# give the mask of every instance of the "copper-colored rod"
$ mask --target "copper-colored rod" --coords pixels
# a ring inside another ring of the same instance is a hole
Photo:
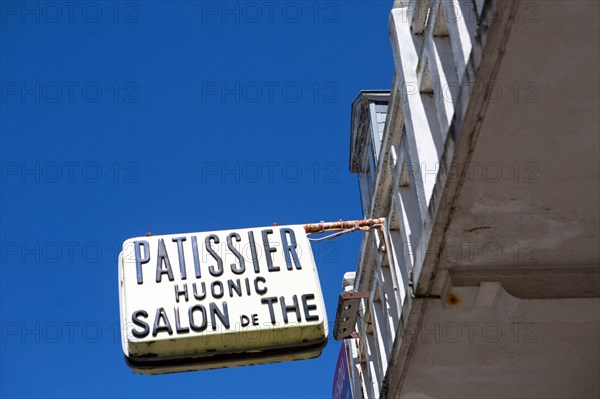
[[[375,218],[377,219],[372,219],[349,221],[327,222],[314,223],[310,224],[306,224],[303,226],[307,234],[311,234],[329,231],[333,231],[350,229],[354,228],[360,230],[368,230],[374,226],[379,225],[383,225],[385,221],[385,218]]]

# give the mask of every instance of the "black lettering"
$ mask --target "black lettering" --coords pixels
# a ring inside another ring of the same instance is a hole
[[[223,274],[223,263],[220,257],[211,246],[211,241],[214,241],[215,245],[220,243],[218,236],[211,234],[205,238],[205,245],[206,249],[217,262],[217,266],[211,265],[209,266],[209,270],[210,274],[216,277]]]
[[[255,273],[259,273],[260,271],[259,262],[254,235],[252,231],[248,231],[248,235],[250,246],[251,254],[253,261],[253,265]]]
[[[193,294],[195,299],[198,300],[203,300],[206,296],[206,289],[205,282],[201,282],[201,287],[202,291],[200,296],[197,292],[197,288],[196,283],[193,283]]]
[[[222,298],[224,294],[224,291],[223,286],[221,282],[217,280],[212,283],[211,284],[211,292],[213,297],[216,298]],[[215,291],[215,287],[219,287],[219,290],[221,291],[217,292]]]
[[[286,306],[284,297],[282,296],[280,297],[282,313],[283,313],[283,318],[285,323],[288,324],[288,318],[287,314],[293,310],[296,314],[298,323],[299,322],[301,322],[301,317],[300,310],[296,294],[292,296],[293,301],[293,305],[287,306]]]
[[[197,238],[196,236],[192,236],[191,240],[192,242],[192,250],[194,262],[195,274],[196,278],[200,278],[201,276],[200,264],[199,257]]]
[[[287,267],[288,271],[293,269],[292,262],[292,258],[297,270],[302,268],[296,251],[297,245],[295,234],[293,230],[289,228],[281,228],[280,231],[284,254],[286,262]],[[289,244],[287,238],[288,234],[290,239]]]
[[[267,290],[267,288],[266,287],[260,288],[258,285],[259,282],[266,283],[266,282],[265,278],[259,276],[255,278],[254,283],[255,290],[259,295],[263,295],[266,294]]]
[[[156,337],[159,332],[168,332],[169,336],[173,334],[173,331],[164,308],[160,307],[162,308],[157,309],[155,320],[153,328],[153,337]],[[162,318],[164,321],[164,325],[160,325],[160,321]]]
[[[137,284],[143,284],[143,278],[142,267],[141,269],[142,264],[148,263],[150,259],[149,248],[149,243],[146,241],[134,241],[134,249],[136,265]],[[140,250],[142,246],[145,248],[145,255],[147,256],[142,257]]]
[[[273,326],[275,323],[275,317],[273,307],[273,303],[277,303],[277,298],[275,297],[267,297],[261,299],[261,303],[263,304],[267,304],[269,308],[269,311],[271,323]]]
[[[302,301],[305,319],[307,321],[318,321],[320,316],[316,315],[310,315],[310,311],[312,310],[316,310],[317,306],[313,304],[314,305],[308,305],[308,301],[313,299],[315,298],[314,294],[304,294],[306,295],[302,295],[301,299]]]
[[[271,254],[276,252],[276,248],[270,246],[268,239],[268,235],[273,233],[272,229],[261,230],[262,236],[263,244],[267,262],[268,270],[270,272],[278,271],[281,269],[277,266],[273,266],[273,260]]]
[[[220,318],[219,319],[226,329],[230,328],[229,316],[227,304],[225,301],[222,302],[223,312],[221,312],[215,303],[210,303],[209,309],[210,309],[212,329],[215,330],[217,329],[216,318]]]
[[[242,291],[240,283],[240,279],[234,280],[231,279],[227,281],[229,292],[229,296],[233,298],[233,291],[235,291],[241,298],[242,294]],[[236,284],[237,281],[237,286]]]
[[[168,257],[164,241],[163,239],[159,239],[158,244],[158,252],[156,274],[156,282],[159,283],[161,282],[163,274],[167,274],[170,281],[174,281],[174,278],[169,258]],[[162,267],[163,263],[165,266],[164,270]]]
[[[190,332],[188,327],[181,327],[180,318],[179,309],[176,305],[176,307],[174,307],[175,317],[176,330],[177,334],[181,334]]]
[[[191,329],[196,332],[201,332],[205,330],[207,326],[206,309],[201,305],[198,304],[193,306],[188,309],[188,316]],[[194,311],[200,311],[202,315],[202,323],[199,325],[196,324],[194,320],[194,314],[193,316]]]
[[[142,328],[141,331],[134,329],[132,331],[133,336],[140,339],[148,336],[149,332],[149,325],[144,321],[139,318],[147,318],[148,314],[145,310],[136,310],[132,315],[132,322],[137,326]]]
[[[247,277],[245,280],[246,291],[247,295],[251,295],[251,291],[249,279]]]
[[[243,257],[239,251],[235,248],[231,239],[235,239],[238,243],[242,240],[238,233],[232,233],[227,236],[227,245],[229,249],[237,258],[239,263],[239,267],[234,263],[231,264],[231,269],[234,274],[243,274],[245,270],[245,262]]]
[[[241,315],[240,319],[240,323],[241,327],[245,327],[249,325],[250,323],[250,319],[249,317],[245,315]]]
[[[188,294],[188,288],[186,283],[183,284],[183,288],[181,291],[176,283],[174,290],[175,288],[176,302],[179,303],[179,297],[182,295],[184,295],[186,303],[189,299]]]
[[[184,280],[187,278],[185,261],[183,245],[183,241],[186,241],[186,237],[177,237],[172,239],[172,241],[177,243],[178,255],[181,279]]]

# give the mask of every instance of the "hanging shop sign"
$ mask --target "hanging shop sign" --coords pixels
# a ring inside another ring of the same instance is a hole
[[[120,311],[124,353],[127,362],[137,373],[155,374],[312,358],[319,356],[327,341],[328,328],[324,303],[315,262],[307,235],[302,225],[268,227],[133,238],[125,241],[119,260]]]

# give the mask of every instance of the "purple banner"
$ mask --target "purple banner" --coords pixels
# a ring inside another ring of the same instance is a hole
[[[332,399],[352,399],[352,395],[347,356],[345,344],[343,341],[339,353],[335,371],[332,392]]]

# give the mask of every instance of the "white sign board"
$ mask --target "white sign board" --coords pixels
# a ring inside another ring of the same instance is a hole
[[[315,262],[307,236],[301,225],[294,225],[133,238],[125,241],[119,260],[120,311],[124,354],[129,365],[137,372],[153,374],[311,358],[319,355],[327,340],[328,329],[325,308]]]

